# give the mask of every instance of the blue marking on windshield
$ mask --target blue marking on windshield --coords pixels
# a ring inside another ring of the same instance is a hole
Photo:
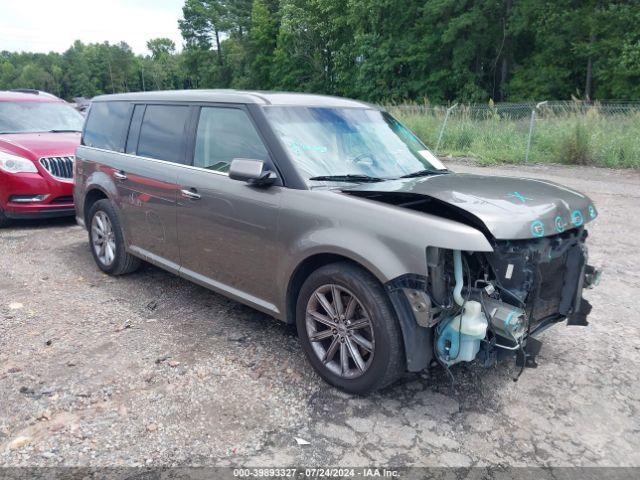
[[[291,150],[297,155],[300,155],[302,152],[309,151],[320,153],[324,153],[328,152],[328,148],[324,146],[318,145],[312,145],[294,142],[290,142],[288,145]]]

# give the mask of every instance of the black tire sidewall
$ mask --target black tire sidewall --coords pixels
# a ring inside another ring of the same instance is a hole
[[[398,322],[388,297],[381,284],[373,276],[363,269],[345,262],[328,265],[317,270],[310,275],[301,288],[296,304],[296,326],[303,349],[308,359],[318,374],[327,382],[350,393],[364,394],[383,387],[396,380],[404,369],[404,354]],[[325,367],[314,352],[306,330],[306,308],[309,298],[317,288],[326,284],[335,284],[346,288],[356,296],[372,320],[375,343],[374,358],[368,370],[362,376],[352,379],[339,377]]]
[[[0,228],[8,226],[11,222],[11,220],[5,216],[5,215],[2,209],[0,209]]]
[[[122,268],[126,255],[124,238],[118,215],[110,201],[105,199],[96,202],[90,209],[88,220],[88,226],[89,240],[91,252],[94,259],[99,268],[104,272],[110,274],[117,274]],[[93,219],[98,211],[104,212],[110,219],[115,236],[116,244],[116,249],[114,261],[108,266],[103,264],[97,256],[94,248],[91,230]]]

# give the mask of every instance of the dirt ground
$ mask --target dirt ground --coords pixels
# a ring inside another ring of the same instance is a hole
[[[363,398],[346,395],[324,384],[306,363],[293,328],[151,266],[125,277],[111,278],[99,272],[90,255],[85,231],[70,220],[19,223],[0,232],[0,466],[248,465],[253,466],[488,466],[640,466],[640,327],[638,321],[640,285],[639,236],[640,175],[636,172],[552,166],[483,168],[455,161],[454,170],[543,178],[556,181],[590,194],[601,213],[589,227],[591,261],[605,269],[601,285],[585,294],[594,306],[588,327],[557,326],[542,334],[543,346],[537,369],[527,369],[516,384],[512,379],[518,370],[510,362],[488,369],[473,364],[454,366],[455,386],[440,368],[409,377],[382,392]],[[299,446],[297,438],[310,442]]]

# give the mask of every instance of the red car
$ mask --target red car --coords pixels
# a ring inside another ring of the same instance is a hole
[[[76,148],[79,144],[84,118],[66,102],[50,94],[33,90],[0,91],[0,228],[12,219],[48,218],[74,215],[73,190],[73,166]]]

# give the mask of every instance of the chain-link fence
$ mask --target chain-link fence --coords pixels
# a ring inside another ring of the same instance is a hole
[[[453,104],[449,106],[407,105],[388,106],[387,109],[402,120],[420,136],[437,154],[474,157],[484,161],[536,162],[547,161],[563,163],[592,164],[610,166],[640,167],[640,102],[560,102],[542,101],[527,103],[505,103],[474,105]]]

